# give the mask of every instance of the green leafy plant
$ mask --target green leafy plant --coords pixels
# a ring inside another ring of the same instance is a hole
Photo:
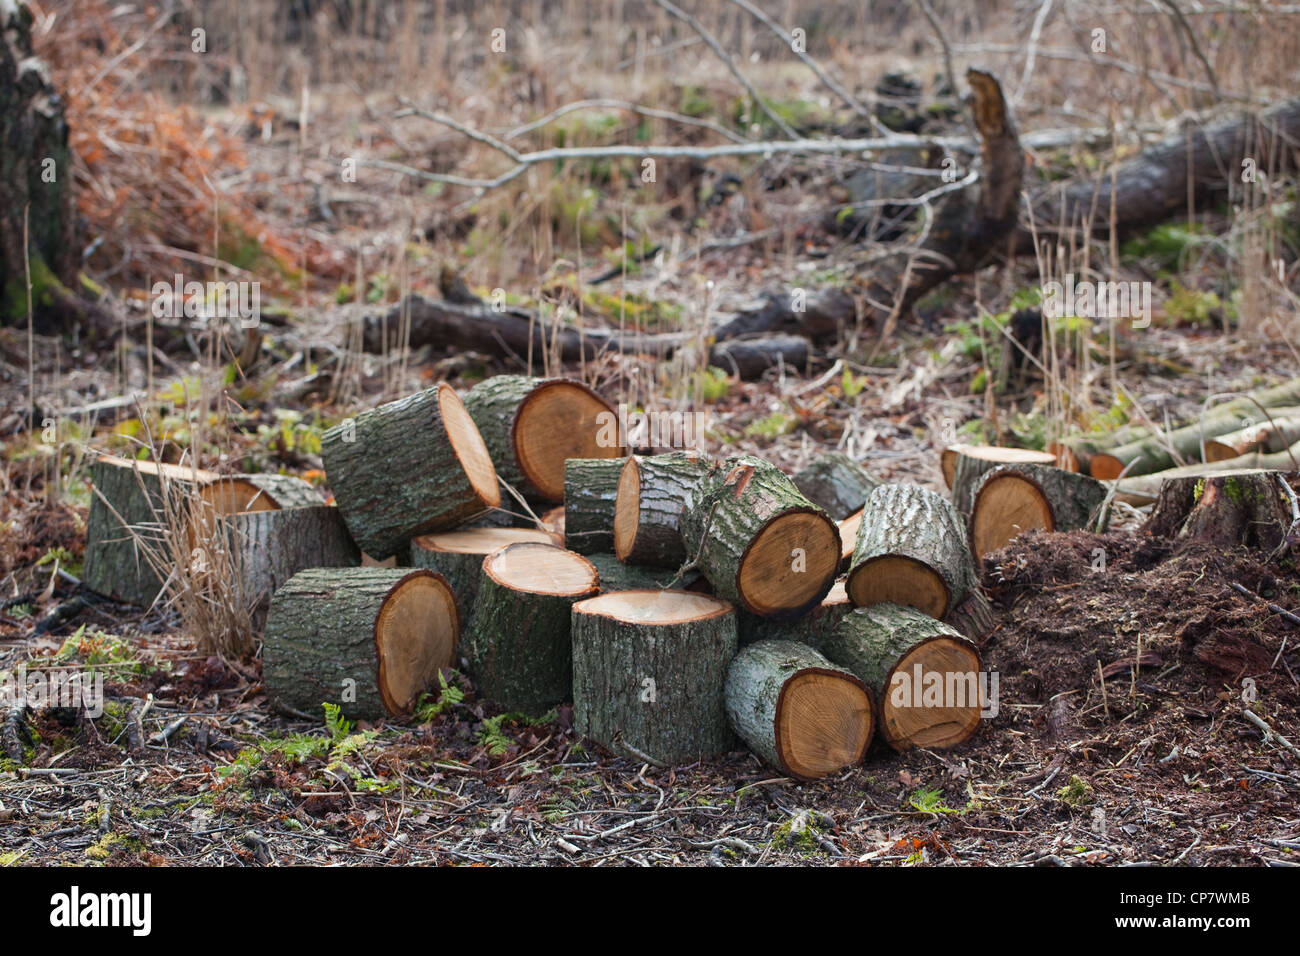
[[[909,803],[916,811],[926,813],[945,814],[960,813],[961,811],[948,807],[944,801],[941,790],[937,788],[918,788],[909,798]]]
[[[444,674],[440,671],[438,676],[439,684],[439,692],[436,700],[429,694],[423,694],[418,702],[413,714],[414,721],[418,724],[424,724],[449,711],[464,700],[464,691],[457,687],[449,684]]]

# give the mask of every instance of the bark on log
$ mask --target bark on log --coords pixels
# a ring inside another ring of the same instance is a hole
[[[953,506],[939,495],[915,485],[900,484],[879,486],[870,496],[864,509],[846,588],[855,607],[888,602],[908,604],[936,618],[942,618],[966,597],[975,577],[964,525]]]
[[[1051,453],[1025,449],[990,446],[955,445],[945,449],[941,461],[948,486],[951,490],[953,505],[962,516],[969,517],[975,490],[986,473],[1002,464],[1014,464],[1029,463],[1053,465],[1057,459]],[[947,474],[951,465],[951,477]]]
[[[630,591],[604,595],[573,606],[574,721],[577,732],[618,754],[662,766],[681,765],[729,752],[734,742],[725,714],[724,689],[728,665],[738,649],[734,608],[724,601],[684,591]]]
[[[821,603],[802,616],[794,619],[781,620],[761,617],[742,610],[737,612],[739,642],[743,647],[764,640],[792,640],[817,649],[843,617],[854,608],[848,598],[843,580],[837,580]]]
[[[360,414],[326,431],[322,439],[322,458],[339,507],[357,544],[370,556],[380,561],[400,552],[415,535],[453,528],[487,509],[501,505],[501,495],[492,461],[477,428],[452,387],[444,383]]]
[[[1151,514],[1141,530],[1152,535],[1174,539],[1181,546],[1191,542],[1212,548],[1226,550],[1242,547],[1271,554],[1287,540],[1293,521],[1292,498],[1282,486],[1288,480],[1279,472],[1255,470],[1233,470],[1200,477],[1177,478],[1165,481]]]
[[[620,561],[632,564],[674,569],[680,567],[688,558],[681,534],[680,525],[683,511],[710,467],[706,459],[690,451],[654,456],[630,456],[621,468],[615,506],[613,529],[614,552]]]
[[[624,462],[617,459],[585,459],[571,458],[565,462],[564,495],[564,526],[566,547],[580,554],[613,552],[613,528],[618,486]]]
[[[786,640],[768,640],[743,648],[729,664],[725,686],[725,706],[731,728],[756,754],[783,773],[801,780],[819,779],[862,761],[875,731],[872,694],[857,676],[836,667],[809,646]]]
[[[615,411],[607,402],[580,382],[561,379],[542,379],[502,374],[482,381],[467,393],[463,402],[486,444],[499,476],[522,494],[550,502],[564,501],[566,459],[618,459],[624,454]]]
[[[840,545],[837,525],[799,492],[790,479],[769,463],[747,456],[714,463],[682,516],[681,531],[687,554],[706,576],[717,595],[758,616],[796,617],[820,603],[834,582],[839,563]]]
[[[991,603],[976,580],[972,585],[965,599],[950,610],[942,621],[962,634],[969,640],[977,644],[983,641],[997,625],[996,619]]]
[[[1097,452],[1090,459],[1090,472],[1095,479],[1115,480],[1122,474],[1137,476],[1168,470],[1178,465],[1170,449],[1177,452],[1179,457],[1190,464],[1220,461],[1235,457],[1226,445],[1214,445],[1219,436],[1231,436],[1240,431],[1244,417],[1256,422],[1263,415],[1253,404],[1248,409],[1234,403],[1234,409],[1176,429],[1157,437],[1142,437],[1130,442]],[[1300,407],[1268,409],[1274,419],[1300,414]],[[1202,462],[1202,441],[1205,441],[1205,458]]]
[[[547,544],[525,542],[509,545],[490,554],[483,561],[473,623],[465,646],[467,669],[482,697],[495,701],[507,710],[538,716],[571,697],[573,664],[570,611],[573,604],[598,592],[598,571],[581,555]]]
[[[303,479],[293,476],[267,473],[224,476],[199,488],[199,498],[221,515],[289,508],[321,506],[325,503],[319,491]]]
[[[1290,472],[1300,471],[1300,441],[1288,449],[1277,453],[1243,455],[1236,458],[1201,464],[1185,466],[1135,478],[1125,478],[1117,483],[1117,499],[1136,505],[1151,504],[1157,499],[1165,482],[1171,479],[1190,477],[1195,478],[1229,471],[1244,470],[1262,470]]]
[[[1003,547],[1011,540],[1028,530],[1069,531],[1092,527],[1107,494],[1104,485],[1093,478],[1054,467],[1024,464],[1001,466],[987,473],[976,490],[969,524],[972,553],[977,559]]]
[[[489,554],[510,544],[530,542],[564,547],[562,538],[549,532],[524,528],[478,527],[418,536],[411,541],[411,566],[436,571],[446,579],[456,598],[459,609],[462,633],[471,633],[484,559]]]
[[[453,666],[460,627],[451,589],[442,577],[428,570],[361,568],[316,568],[302,571],[279,588],[272,601],[263,648],[263,674],[269,700],[282,709],[317,717],[324,702],[336,703],[347,716],[370,720],[408,714],[441,669]]]
[[[175,545],[169,541],[171,523],[178,525],[189,517],[188,497],[194,489],[219,478],[215,473],[178,466],[102,456],[92,466],[92,481],[94,486],[87,523],[87,542],[83,567],[83,583],[91,590],[122,602],[147,607],[153,603],[163,587],[163,579],[146,557],[146,548],[151,548],[165,561],[171,558]]]
[[[805,468],[793,477],[794,484],[812,502],[823,509],[838,522],[861,510],[870,492],[881,483],[870,476],[863,467],[843,453],[833,452],[818,456]]]
[[[689,569],[679,577],[670,569],[626,564],[613,555],[606,553],[592,553],[584,556],[598,569],[601,593],[635,590],[683,590],[707,594],[711,593],[711,588],[707,580],[698,570]]]
[[[1258,453],[1269,454],[1283,451],[1300,440],[1300,417],[1292,417],[1284,414],[1271,414],[1270,419],[1220,436],[1216,440],[1206,443],[1207,461],[1212,462],[1228,460],[1242,455]]]
[[[889,603],[857,608],[845,617],[821,649],[828,659],[859,677],[873,694],[877,708],[877,732],[888,745],[899,752],[911,747],[942,748],[961,744],[975,732],[981,715],[978,651],[960,633],[913,608]]]

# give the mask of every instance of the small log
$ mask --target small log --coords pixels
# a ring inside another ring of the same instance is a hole
[[[709,463],[699,455],[689,452],[678,452],[656,456],[630,456],[621,469],[615,506],[613,526],[614,553],[622,562],[665,568],[678,568],[688,559],[680,530],[681,516],[686,505],[709,469]]]
[[[1057,461],[1052,454],[1033,450],[992,446],[957,445],[947,448],[942,459],[947,483],[952,492],[952,501],[960,515],[969,516],[975,490],[985,473],[1001,465],[1031,463],[1051,466]],[[947,473],[949,462],[952,470],[951,478]]]
[[[796,617],[820,603],[835,581],[841,549],[837,526],[825,513],[806,499],[787,476],[765,461],[747,456],[714,463],[682,517],[681,530],[687,553],[711,583],[715,594],[758,616]]]
[[[829,660],[855,674],[869,688],[877,704],[877,732],[890,747],[900,752],[911,747],[942,748],[961,744],[975,732],[981,715],[980,660],[975,646],[954,629],[910,607],[887,603],[857,608],[842,620],[820,650]]]
[[[1165,481],[1151,514],[1142,529],[1145,533],[1174,539],[1181,545],[1191,542],[1223,550],[1243,547],[1272,553],[1287,539],[1294,518],[1291,496],[1281,487],[1286,478],[1279,472],[1247,469],[1226,471],[1197,477],[1182,477]]]
[[[838,528],[841,541],[841,551],[840,570],[847,572],[851,561],[862,519],[862,511],[861,509],[838,523]]]
[[[616,753],[665,766],[689,763],[728,752],[735,743],[725,714],[724,691],[728,665],[737,650],[736,617],[731,604],[704,595],[674,591],[622,591],[580,602],[573,607],[573,695],[575,731]]]
[[[874,733],[873,702],[870,692],[858,677],[833,665],[809,646],[791,641],[771,640],[753,644],[741,650],[729,665],[725,686],[725,708],[732,730],[757,754],[783,773],[801,780],[819,779],[862,761]]]
[[[508,545],[483,558],[473,621],[465,648],[467,670],[482,697],[493,700],[506,709],[538,716],[570,697],[572,686],[572,649],[570,631],[570,611],[573,603],[598,593],[598,571],[583,556],[549,544],[526,542]]]
[[[897,484],[878,487],[867,500],[846,585],[849,597],[855,607],[888,602],[910,605],[940,619],[965,598],[975,577],[964,525],[952,504],[933,492],[915,485]]]
[[[477,527],[419,536],[413,539],[410,546],[411,566],[436,571],[446,579],[456,598],[460,614],[462,632],[468,635],[471,631],[484,559],[488,554],[508,545],[523,542],[531,542],[563,547],[562,539],[552,533],[536,529],[492,527]]]
[[[824,509],[835,521],[840,521],[861,510],[870,492],[881,483],[870,476],[863,467],[843,453],[836,452],[819,455],[805,468],[793,477],[794,484],[811,502]]]
[[[199,488],[199,498],[219,515],[287,508],[320,506],[326,503],[319,491],[306,481],[295,476],[275,474],[246,474],[222,477]]]
[[[792,619],[774,619],[761,617],[745,611],[738,611],[738,633],[739,643],[744,646],[765,640],[785,640],[794,641],[817,648],[827,635],[831,633],[843,617],[854,608],[848,598],[843,579],[836,581],[822,602],[800,617]]]
[[[580,554],[613,552],[613,527],[618,488],[624,462],[617,459],[582,459],[572,458],[565,462],[564,497],[564,522],[566,547]]]
[[[970,541],[973,555],[977,558],[1003,547],[1012,539],[1029,530],[1070,531],[1091,527],[1106,497],[1106,488],[1094,478],[1053,467],[1030,465],[1007,465],[987,473],[976,490],[970,520]]]
[[[1243,455],[1257,453],[1274,453],[1283,451],[1300,440],[1300,417],[1289,417],[1282,415],[1272,415],[1271,419],[1221,436],[1215,440],[1206,442],[1206,461],[1211,462],[1224,461]]]
[[[122,602],[144,607],[152,605],[163,587],[163,580],[148,560],[139,539],[169,562],[174,548],[168,536],[179,531],[179,525],[189,520],[191,491],[220,477],[212,472],[172,465],[102,456],[92,465],[93,490],[87,524],[87,542],[83,567],[83,583],[92,591]]]
[[[415,535],[453,528],[487,509],[501,506],[501,493],[490,456],[476,426],[453,389],[444,382],[429,389],[360,414],[326,431],[322,439],[322,456],[336,500],[349,529],[361,549],[380,562],[400,552]]]
[[[551,502],[564,501],[566,460],[621,458],[624,454],[615,410],[603,399],[582,383],[563,379],[542,379],[513,375],[502,375],[483,380],[465,395],[465,406],[485,441],[501,478],[522,494]]]
[[[635,590],[660,590],[677,589],[710,594],[710,584],[697,569],[688,569],[679,579],[671,569],[626,564],[607,552],[584,555],[598,569],[601,593]]]
[[[368,720],[408,714],[442,668],[453,666],[459,635],[459,623],[454,595],[444,578],[428,570],[361,568],[317,568],[302,571],[280,587],[272,599],[263,646],[263,676],[270,702],[284,710],[318,716],[323,702],[334,702],[349,716]]]
[[[564,506],[560,505],[545,512],[540,516],[543,529],[558,535],[560,545],[565,546],[566,528],[566,510]],[[566,464],[566,498],[567,496],[567,462]]]

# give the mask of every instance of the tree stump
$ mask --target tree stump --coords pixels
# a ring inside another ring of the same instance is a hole
[[[453,528],[475,515],[502,504],[494,466],[478,430],[453,389],[444,382],[432,388],[360,414],[328,430],[322,438],[322,456],[337,503],[352,535],[364,552],[381,561],[400,552],[415,535]]]
[[[981,715],[980,662],[976,648],[955,630],[913,608],[896,604],[878,604],[856,609],[842,620],[820,649],[829,660],[855,674],[871,690],[877,705],[877,731],[885,742],[898,752],[910,747],[943,748],[961,744],[975,732]]]
[[[823,511],[804,498],[789,478],[767,462],[751,457],[741,457],[714,464],[682,516],[681,529],[686,551],[708,579],[716,595],[758,616],[796,617],[821,602],[835,580],[841,551],[838,528]]]
[[[732,605],[703,595],[681,591],[625,591],[586,600],[573,606],[574,718],[577,732],[614,752],[662,766],[688,763],[729,752],[734,742],[725,714],[724,691],[727,668],[737,649],[736,622]]]
[[[687,556],[680,529],[682,513],[709,468],[708,461],[693,453],[681,452],[655,456],[630,456],[621,469],[616,498],[613,526],[614,553],[621,561],[631,564],[676,569],[686,562]]]
[[[848,595],[855,607],[890,602],[910,605],[935,618],[943,618],[953,606],[962,601],[976,577],[962,521],[951,504],[937,494],[914,485],[898,484],[878,487],[866,503],[846,585]]]
[[[725,708],[732,729],[758,755],[785,774],[803,780],[819,779],[863,760],[874,731],[872,695],[865,685],[851,673],[836,667],[812,648],[792,641],[770,640],[751,644],[740,651],[729,665],[725,686]]]
[[[480,431],[502,478],[522,494],[551,502],[565,501],[566,459],[622,458],[623,452],[614,409],[589,388],[577,381],[505,375],[485,379],[467,393],[464,404]]]
[[[1036,464],[1052,466],[1056,459],[1052,454],[1024,449],[989,446],[956,445],[944,450],[942,462],[945,479],[952,492],[952,503],[961,516],[969,516],[973,502],[974,492],[985,473],[1003,464]]]
[[[566,547],[580,554],[606,553],[613,551],[613,528],[618,488],[623,462],[617,459],[583,459],[571,458],[565,463],[564,494],[564,526]]]
[[[1192,543],[1224,550],[1243,547],[1270,554],[1291,538],[1289,534],[1295,517],[1292,507],[1292,497],[1281,487],[1288,479],[1279,472],[1256,470],[1229,470],[1166,480],[1163,485],[1150,516],[1142,528],[1143,533],[1173,539],[1180,548]]]
[[[835,452],[818,456],[804,469],[793,477],[794,484],[811,502],[822,508],[836,521],[840,521],[861,510],[868,496],[880,482],[870,476],[863,467],[843,453]]]
[[[1034,465],[1011,465],[999,467],[985,474],[974,495],[970,520],[970,540],[973,555],[977,558],[1003,547],[1012,539],[1028,530],[1067,531],[1090,527],[1095,522],[1106,496],[1105,487],[1096,479],[1054,467]]]
[[[598,594],[598,576],[594,567],[582,556],[549,544],[526,542],[509,545],[492,553],[483,560],[474,616],[465,650],[468,671],[481,695],[509,710],[537,716],[570,697],[572,686],[572,653],[570,611],[574,602]]]
[[[269,700],[282,709],[317,717],[324,702],[336,703],[349,716],[367,720],[408,714],[442,668],[453,666],[460,626],[453,594],[443,577],[427,570],[360,568],[316,568],[302,571],[280,587],[272,599],[263,646],[263,674]]]
[[[411,543],[411,566],[439,572],[447,581],[456,597],[460,613],[462,633],[471,634],[484,558],[489,554],[507,545],[524,542],[563,546],[557,535],[536,529],[491,527],[476,527],[415,537]]]

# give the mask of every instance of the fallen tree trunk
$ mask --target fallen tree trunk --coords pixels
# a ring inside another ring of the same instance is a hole
[[[564,531],[566,548],[581,554],[613,552],[613,528],[619,483],[624,463],[617,459],[588,459],[570,458],[565,462],[564,483]]]
[[[349,716],[368,720],[408,714],[441,668],[452,667],[460,632],[454,596],[443,577],[426,570],[359,568],[304,569],[278,589],[271,603],[263,649],[263,676],[270,702],[284,710],[319,718],[322,703],[335,703]]]
[[[987,473],[975,491],[970,519],[970,541],[973,555],[977,558],[1003,547],[1012,539],[1029,530],[1068,531],[1090,527],[1095,522],[1107,492],[1102,483],[1090,477],[1050,466],[1023,464],[1001,466]]]
[[[728,667],[737,649],[735,613],[730,603],[684,591],[626,591],[583,601],[573,606],[573,682],[574,726],[578,733],[621,755],[663,766],[682,765],[730,751],[734,741],[725,713],[724,690]]]
[[[673,453],[659,456],[629,456],[620,473],[613,525],[614,554],[624,563],[664,568],[678,568],[688,559],[680,528],[683,510],[710,467],[708,461],[693,453]]]
[[[870,692],[856,675],[836,667],[809,646],[791,641],[773,640],[751,644],[738,653],[728,668],[725,686],[725,709],[732,729],[758,755],[785,774],[803,780],[819,779],[862,761],[874,732],[873,704]]]
[[[1208,463],[1184,466],[1134,478],[1126,478],[1117,482],[1117,498],[1135,505],[1150,504],[1156,500],[1165,482],[1170,479],[1189,477],[1195,478],[1233,470],[1266,470],[1292,473],[1300,471],[1300,441],[1280,452],[1265,454],[1256,453]]]
[[[836,521],[841,521],[861,510],[868,496],[881,483],[870,476],[864,468],[843,453],[834,452],[820,455],[801,471],[793,476],[794,485],[812,502],[822,508]]]
[[[1212,442],[1223,435],[1231,435],[1241,430],[1242,418],[1249,417],[1253,422],[1262,414],[1252,402],[1233,403],[1232,409],[1157,436],[1142,437],[1131,442],[1098,452],[1091,457],[1090,472],[1095,479],[1115,480],[1122,474],[1137,476],[1167,470],[1177,465],[1173,452],[1190,464],[1202,463],[1201,445],[1204,440],[1206,447],[1205,461],[1220,461],[1234,456],[1226,445],[1213,446]],[[1300,409],[1287,407],[1268,410],[1274,418],[1297,414]]]

